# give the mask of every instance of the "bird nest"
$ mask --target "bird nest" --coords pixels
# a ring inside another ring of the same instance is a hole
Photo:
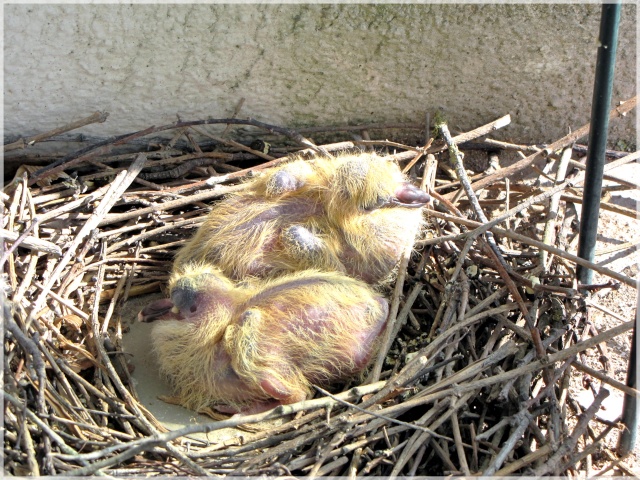
[[[516,145],[489,139],[487,135],[509,122],[506,117],[471,132],[451,137],[445,124],[439,123],[435,142],[421,125],[379,125],[295,131],[250,120],[226,119],[175,123],[101,141],[68,155],[32,157],[22,155],[26,146],[106,117],[98,113],[85,121],[5,146],[7,165],[20,166],[3,191],[2,257],[5,330],[4,441],[5,471],[13,475],[258,475],[364,476],[478,474],[564,474],[584,468],[586,459],[600,451],[602,440],[622,426],[601,421],[596,414],[610,387],[633,392],[618,381],[578,361],[581,354],[631,330],[630,321],[599,332],[585,327],[588,297],[574,281],[576,264],[610,277],[610,283],[589,289],[636,283],[623,275],[585,261],[565,251],[574,233],[563,198],[575,198],[574,189],[585,176],[570,154],[581,149],[573,143],[586,133],[584,128],[546,147]],[[136,390],[135,355],[121,348],[132,320],[121,315],[128,301],[164,289],[175,252],[204,220],[211,204],[242,187],[243,181],[296,155],[305,157],[370,148],[397,161],[403,170],[436,199],[427,213],[427,226],[412,251],[401,258],[396,282],[385,291],[391,303],[385,344],[362,381],[317,390],[314,398],[257,414],[214,419],[169,430],[142,403]],[[569,377],[578,370],[588,372],[600,385],[590,406],[578,405],[569,388]],[[471,179],[462,165],[460,150],[490,151],[491,166]],[[369,132],[389,127],[416,139],[421,131],[429,141],[415,145],[369,139]],[[506,183],[505,179],[546,158],[545,177],[553,182]],[[253,142],[231,140],[231,124],[257,139]],[[309,136],[349,137],[343,142],[316,145]],[[533,218],[541,218],[548,236],[539,236],[529,228]],[[198,435],[231,428],[235,434],[222,440]],[[515,153],[522,158],[504,169],[495,161]],[[633,108],[625,103],[613,116]]]

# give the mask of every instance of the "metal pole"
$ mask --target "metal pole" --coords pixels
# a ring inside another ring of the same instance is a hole
[[[614,75],[621,5],[619,1],[602,5],[598,50],[592,104],[591,120],[583,197],[578,250],[578,256],[593,262],[597,235],[603,172],[608,129],[608,114],[610,107]],[[636,395],[625,394],[622,419],[625,429],[621,434],[617,448],[619,454],[624,455],[635,448],[638,430],[638,399]],[[627,385],[637,389],[637,327],[640,320],[640,313],[637,307],[627,374]],[[587,268],[577,266],[577,279],[582,285],[592,283],[593,271]]]
[[[638,395],[632,395],[625,393],[623,406],[622,423],[625,427],[620,435],[617,447],[617,451],[619,455],[623,456],[634,450],[636,444],[639,425],[638,410]],[[637,328],[640,321],[640,291],[638,291],[638,299],[636,309],[636,322],[633,332],[629,363],[627,373],[627,386],[638,389],[638,374],[636,361],[637,355]]]
[[[599,214],[603,172],[609,120],[608,114],[610,107],[614,74],[621,3],[602,4],[599,40],[593,95],[587,157],[578,249],[578,256],[592,262],[594,257]],[[578,281],[583,284],[592,284],[593,271],[589,269],[578,266],[577,271]]]

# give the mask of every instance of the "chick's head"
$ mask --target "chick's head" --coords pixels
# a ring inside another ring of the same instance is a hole
[[[329,186],[328,215],[339,218],[353,214],[359,214],[381,208],[397,206],[412,208],[421,207],[430,201],[429,194],[412,185],[401,171],[397,164],[373,154],[361,154],[359,155],[346,155],[340,158]]]
[[[197,411],[219,401],[227,404],[236,403],[247,396],[248,387],[236,374],[231,364],[231,357],[223,348],[223,339],[233,319],[234,307],[244,296],[244,289],[235,286],[215,267],[205,264],[187,264],[169,279],[170,298],[154,302],[140,312],[139,319],[145,322],[156,321],[151,332],[151,342],[157,358],[159,369],[173,387],[175,397],[183,406]],[[250,396],[263,395],[260,391],[254,392]]]
[[[150,322],[157,320],[179,322],[200,326],[207,325],[218,325],[220,329],[227,323],[237,296],[241,291],[235,288],[232,282],[225,277],[217,268],[207,264],[187,264],[177,272],[172,274],[169,283],[170,298],[153,302],[142,310],[138,315],[139,321]]]

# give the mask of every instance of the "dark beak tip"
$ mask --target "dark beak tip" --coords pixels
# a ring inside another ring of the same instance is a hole
[[[398,202],[407,206],[420,207],[425,205],[431,202],[431,197],[428,193],[409,183],[405,183],[396,191],[396,197]]]
[[[431,202],[432,198],[429,194],[420,190],[421,194],[418,198],[417,198],[415,203],[419,203],[423,205],[425,205]]]

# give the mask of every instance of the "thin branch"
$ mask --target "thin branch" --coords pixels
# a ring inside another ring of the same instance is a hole
[[[110,114],[106,112],[100,112],[98,111],[87,117],[50,131],[32,136],[25,139],[22,138],[12,143],[4,145],[4,153],[18,149],[23,149],[36,143],[57,135],[74,130],[81,127],[95,123],[103,123]]]
[[[42,292],[33,304],[27,324],[31,322],[42,307],[50,290],[62,271],[70,262],[82,240],[95,229],[103,218],[133,181],[142,168],[146,159],[145,154],[140,154],[136,160],[131,166],[127,172],[123,172],[116,177],[109,189],[91,217],[78,232],[68,247],[63,257],[58,263],[51,276],[44,282]]]
[[[593,403],[589,407],[581,416],[572,433],[568,439],[563,442],[549,460],[539,467],[534,470],[534,475],[541,476],[550,473],[555,473],[558,467],[563,460],[563,457],[573,450],[579,439],[586,430],[589,422],[598,411],[602,402],[609,396],[609,391],[601,387],[599,392],[594,399]]]
[[[604,275],[608,276],[637,289],[639,285],[637,281],[619,273],[593,263],[571,254],[564,250],[552,246],[523,235],[518,234],[510,230],[506,230],[496,227],[490,228],[493,233],[505,236],[517,241],[533,246],[537,248],[546,250],[555,255],[580,265],[584,266]],[[441,213],[436,211],[430,211],[431,216],[454,222],[468,227],[477,228],[484,228],[484,225],[478,222],[455,216]]]
[[[41,252],[54,255],[59,257],[62,256],[62,251],[59,246],[49,241],[30,236],[26,236],[2,229],[0,229],[0,239],[10,242],[14,242],[19,245],[34,251]],[[22,238],[21,244],[17,242],[20,238]]]
[[[385,330],[382,338],[381,347],[366,383],[375,383],[379,378],[388,352],[394,339],[393,334],[396,329],[397,316],[409,259],[413,248],[413,245],[408,245],[403,252],[398,269],[398,274],[391,304]]]
[[[536,161],[545,157],[552,153],[564,149],[589,133],[590,124],[586,124],[559,140],[553,143],[543,150],[538,151],[514,164],[484,178],[472,184],[473,191],[477,191],[506,177],[514,174],[528,167]],[[637,97],[633,97],[610,111],[609,118],[610,121],[625,115],[636,107],[637,103]],[[452,198],[454,194],[448,194],[447,197]]]

